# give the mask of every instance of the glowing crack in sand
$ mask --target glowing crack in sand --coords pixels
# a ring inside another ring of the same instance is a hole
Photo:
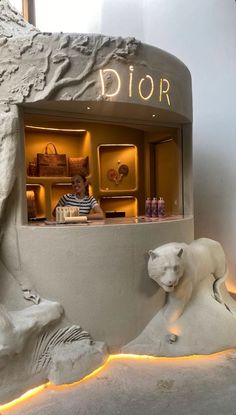
[[[209,355],[196,355],[177,357],[159,357],[144,355],[126,354],[122,354],[110,355],[104,364],[79,381],[74,382],[70,384],[58,385],[54,385],[50,382],[41,385],[26,392],[18,398],[17,398],[10,402],[0,405],[0,412],[11,408],[32,398],[44,390],[63,390],[75,387],[88,380],[95,377],[105,369],[112,361],[119,360],[150,361],[158,363],[162,363],[164,362],[174,364],[182,363],[184,361],[190,361],[196,360],[204,362],[209,361],[217,361],[221,357],[226,357],[230,354],[235,355],[236,351],[235,349],[230,349],[230,350],[219,352]]]

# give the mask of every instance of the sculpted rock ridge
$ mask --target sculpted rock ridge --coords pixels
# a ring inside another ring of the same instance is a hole
[[[216,241],[202,237],[188,245],[184,243],[169,243],[149,251],[148,271],[149,275],[166,293],[166,301],[164,306],[150,322],[139,336],[124,347],[123,351],[127,353],[135,353],[166,356],[176,356],[196,354],[208,354],[236,346],[236,332],[235,328],[236,318],[236,303],[227,291],[224,282],[227,276],[227,266],[224,252],[222,246]]]
[[[43,34],[34,27],[26,22],[7,0],[0,0],[0,121],[0,242],[3,249],[6,234],[10,235],[9,263],[5,264],[1,248],[0,267],[0,276],[6,286],[11,280],[12,294],[15,300],[15,309],[9,311],[7,301],[4,297],[0,309],[0,404],[9,401],[32,387],[48,380],[58,383],[69,383],[80,379],[101,365],[108,356],[105,343],[93,341],[90,335],[79,326],[70,324],[63,315],[63,307],[58,303],[43,299],[35,290],[29,278],[21,273],[21,262],[16,221],[15,202],[10,210],[6,206],[16,182],[18,140],[20,132],[19,110],[18,104],[28,101],[47,99],[67,85],[75,85],[85,81],[80,91],[76,91],[76,97],[84,93],[95,82],[90,80],[86,84],[86,77],[103,65],[124,47],[124,55],[131,53],[132,46],[136,42],[120,40],[114,47],[115,40],[101,36],[97,39],[81,35]],[[84,56],[91,56],[84,63],[84,70],[77,76],[73,74],[66,75],[72,59],[69,52],[76,52]],[[102,62],[97,56],[109,41],[114,43],[108,57]]]
[[[32,34],[38,32],[36,28],[24,20],[20,13],[13,7],[11,5],[7,0],[1,0],[0,3],[0,43],[4,42],[4,37],[8,37],[24,35],[28,33]]]

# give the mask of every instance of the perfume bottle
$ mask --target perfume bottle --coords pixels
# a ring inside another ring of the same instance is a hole
[[[152,200],[152,217],[154,218],[158,217],[158,201],[156,197],[155,196]]]
[[[145,216],[147,217],[151,217],[152,215],[152,201],[150,197],[148,197],[145,202]]]
[[[165,217],[165,202],[163,198],[164,197],[159,197],[157,204],[158,202],[158,217]]]

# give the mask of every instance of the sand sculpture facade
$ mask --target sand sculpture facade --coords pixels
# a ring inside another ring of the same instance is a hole
[[[174,241],[182,244],[186,250],[193,239],[193,222],[191,156],[191,122],[192,118],[191,79],[188,69],[176,58],[159,49],[141,43],[133,38],[117,38],[101,35],[42,33],[24,21],[6,0],[0,0],[0,212],[1,234],[0,356],[1,384],[0,401],[5,402],[22,392],[49,379],[56,383],[65,383],[77,380],[101,364],[107,357],[107,344],[110,351],[122,349],[126,352],[171,356],[218,351],[235,345],[235,304],[222,283],[217,289],[222,301],[215,297],[214,277],[207,275],[195,284],[188,301],[176,319],[169,321],[165,315],[175,302],[181,277],[172,293],[167,293],[147,276],[148,251]],[[103,226],[96,224],[86,227],[57,227],[29,226],[27,222],[25,191],[26,178],[23,146],[25,117],[33,119],[38,112],[43,117],[68,113],[70,120],[77,118],[85,120],[136,126],[141,124],[153,129],[156,122],[153,116],[157,114],[160,125],[180,126],[183,146],[183,216],[167,221],[141,223],[137,221],[115,225]],[[202,252],[197,252],[196,261],[203,260]],[[88,116],[88,107],[92,105],[93,112]],[[182,252],[177,258],[187,258]]]

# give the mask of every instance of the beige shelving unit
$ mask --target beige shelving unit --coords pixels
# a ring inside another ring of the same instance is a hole
[[[36,205],[37,213],[37,217],[40,218],[44,217],[50,219],[52,215],[52,211],[56,204],[59,199],[62,195],[71,191],[71,177],[31,177],[27,176],[27,190],[33,190],[35,194]]]
[[[139,196],[138,181],[138,148],[139,142],[136,137],[137,133],[135,133],[134,137],[130,137],[130,143],[122,142],[122,133],[118,138],[117,133],[117,127],[97,126],[94,125],[80,133],[65,131],[61,128],[56,131],[47,127],[43,128],[38,128],[26,127],[25,134],[25,147],[26,169],[30,162],[35,161],[36,154],[40,152],[43,153],[48,142],[53,142],[55,145],[59,154],[66,154],[67,157],[89,157],[89,174],[88,178],[90,191],[99,202],[104,212],[124,212],[125,217],[136,216],[138,211],[138,200]],[[34,190],[37,209],[37,218],[44,217],[48,219],[52,218],[52,212],[59,199],[63,194],[71,192],[71,177],[49,177],[27,176],[27,190]],[[109,170],[117,171],[117,180],[110,180],[107,174]],[[131,134],[127,134],[127,141]],[[101,137],[105,142],[101,144]],[[131,144],[134,139],[135,144]]]
[[[60,154],[66,154],[67,162],[69,157],[87,157],[90,153],[90,137],[85,129],[60,128],[48,127],[26,126],[25,131],[25,149],[26,171],[30,162],[36,162],[37,153],[44,153],[47,143],[53,143],[56,147],[57,152]],[[49,177],[27,176],[27,182],[26,186],[27,190],[33,190],[35,194],[36,208],[36,217],[40,219],[40,218],[44,217],[51,220],[53,210],[60,197],[64,194],[71,192],[71,177],[67,176],[53,177]],[[67,166],[67,171],[69,174],[69,166]],[[49,147],[49,151],[52,151],[52,147]]]

